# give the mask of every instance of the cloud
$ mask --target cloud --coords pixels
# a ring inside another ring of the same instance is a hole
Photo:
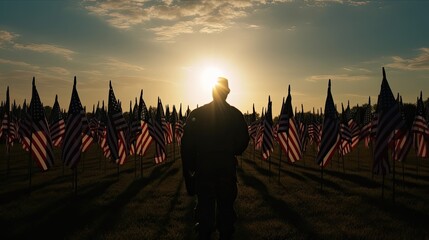
[[[14,43],[14,48],[22,50],[26,50],[33,51],[41,53],[47,53],[54,54],[62,56],[68,60],[72,60],[72,55],[76,53],[75,52],[66,48],[59,47],[54,45],[46,44],[31,44],[23,45],[25,44]]]
[[[71,72],[66,69],[61,67],[48,67],[45,69],[49,70],[49,71],[59,75],[69,75],[70,73]]]
[[[316,75],[308,77],[306,80],[312,82],[322,81],[326,81],[329,79],[333,80],[334,81],[348,81],[346,82],[355,81],[364,81],[370,79],[369,76],[363,75],[356,75],[342,74],[338,74],[336,75]]]
[[[108,61],[101,63],[100,64],[100,65],[104,65],[109,67],[109,69],[119,69],[123,71],[135,71],[139,72],[144,70],[144,68],[140,66],[131,64],[126,62],[124,62],[112,57],[110,57],[106,59]]]
[[[107,21],[111,26],[122,29],[127,29],[141,25],[153,25],[144,27],[154,32],[158,40],[169,41],[182,34],[199,32],[202,33],[216,33],[224,31],[232,26],[237,19],[247,16],[257,7],[269,4],[276,4],[288,2],[292,0],[253,0],[255,1],[241,0],[222,1],[217,0],[183,1],[166,0],[162,1],[110,0],[104,1],[88,0],[84,0],[83,4],[86,10],[90,13],[101,17]],[[154,26],[155,22],[158,25]]]
[[[385,66],[389,67],[404,70],[412,71],[425,70],[429,70],[429,48],[421,48],[419,49],[420,53],[417,56],[413,58],[407,59],[397,56],[393,56],[392,58],[393,62]]]
[[[317,6],[321,7],[326,6],[333,3],[336,4],[341,4],[353,6],[363,6],[369,4],[369,1],[361,0],[305,0],[308,6]]]
[[[42,53],[48,53],[62,56],[68,60],[72,60],[72,55],[76,53],[75,52],[69,49],[50,44],[33,44],[35,43],[26,44],[18,43],[15,39],[21,35],[14,33],[2,30],[0,30],[0,49],[2,46],[7,44],[11,46],[15,49],[22,50],[27,50]]]
[[[13,43],[13,40],[20,35],[10,32],[1,30],[0,33],[0,47],[4,44],[8,44]]]
[[[28,68],[36,70],[37,69],[39,69],[39,67],[34,65],[32,65],[28,63],[20,61],[16,61],[5,59],[0,58],[0,64],[5,64],[17,66],[22,67]]]

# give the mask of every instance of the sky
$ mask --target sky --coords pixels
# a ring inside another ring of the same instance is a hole
[[[428,98],[429,80],[429,1],[300,0],[274,0],[230,1],[120,0],[111,1],[89,0],[37,1],[10,0],[0,0],[0,100],[5,100],[7,86],[9,86],[11,99],[20,104],[31,99],[31,81],[35,76],[37,89],[44,105],[52,106],[57,94],[61,108],[68,109],[70,101],[74,75],[77,79],[77,88],[83,105],[91,112],[93,105],[104,100],[107,106],[109,81],[111,81],[117,98],[121,100],[124,111],[128,111],[129,102],[139,97],[141,89],[147,106],[156,106],[158,96],[164,105],[193,109],[211,101],[211,80],[218,76],[227,77],[231,91],[227,101],[243,112],[251,112],[253,103],[258,114],[266,107],[269,95],[273,103],[273,116],[279,115],[283,97],[287,96],[290,84],[293,107],[307,111],[324,107],[327,94],[328,79],[332,80],[332,94],[336,106],[349,103],[351,107],[368,103],[368,97],[375,104],[380,90],[383,66],[386,70],[387,78],[394,95],[400,94],[406,103],[414,103],[422,90],[424,99]]]

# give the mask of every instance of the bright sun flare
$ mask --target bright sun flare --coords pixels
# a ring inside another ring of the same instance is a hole
[[[203,69],[201,73],[201,80],[200,82],[205,89],[212,89],[212,87],[216,84],[217,80],[217,78],[223,76],[224,72],[220,69],[214,66],[208,66]]]

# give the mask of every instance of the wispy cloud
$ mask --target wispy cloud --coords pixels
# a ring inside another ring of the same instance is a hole
[[[363,6],[369,4],[370,1],[364,0],[305,0],[306,4],[312,6],[326,6],[329,4],[342,4],[354,6]]]
[[[215,0],[189,1],[175,1],[171,0],[157,1],[119,0],[98,1],[96,0],[84,0],[83,3],[86,9],[91,13],[101,17],[114,27],[122,29],[128,29],[134,26],[141,25],[152,21],[157,22],[156,26],[147,27],[156,34],[158,40],[169,41],[181,34],[198,32],[203,33],[215,33],[224,31],[232,26],[237,19],[247,16],[256,8],[265,5],[289,2],[292,0],[256,0],[252,1],[242,0],[223,1]]]
[[[385,66],[389,67],[404,70],[412,71],[423,70],[429,70],[429,48],[419,48],[419,53],[416,57],[407,59],[399,56],[396,56],[392,57],[393,62]]]
[[[58,75],[70,75],[70,71],[67,70],[67,69],[60,67],[47,67],[47,71],[48,69],[49,71]]]
[[[117,59],[112,57],[108,57],[105,62],[100,63],[100,65],[108,66],[110,70],[111,69],[114,69],[124,71],[135,71],[139,72],[144,70],[144,68],[138,65],[131,64]]]
[[[0,64],[4,64],[17,66],[22,67],[28,68],[36,70],[37,69],[39,69],[39,67],[25,62],[20,61],[16,61],[5,59],[0,58]]]
[[[14,43],[14,48],[22,50],[27,50],[42,53],[48,53],[62,56],[68,60],[72,60],[72,55],[76,53],[75,52],[66,48],[60,47],[55,45],[45,44],[31,44],[23,45],[25,44]]]
[[[1,30],[0,31],[0,47],[1,49],[2,45],[6,45],[15,49],[32,51],[42,53],[47,53],[52,54],[59,55],[67,59],[68,60],[72,60],[72,56],[76,53],[75,52],[69,49],[51,44],[38,44],[34,43],[24,44],[17,42],[16,40],[20,35],[12,32]]]
[[[13,43],[13,39],[14,39],[20,35],[10,32],[1,30],[0,33],[0,47],[5,44]]]
[[[346,82],[355,81],[364,81],[370,79],[370,77],[366,75],[357,75],[341,74],[338,74],[334,75],[316,75],[308,77],[306,80],[312,82],[322,81],[326,81],[329,79],[336,81],[348,81]]]

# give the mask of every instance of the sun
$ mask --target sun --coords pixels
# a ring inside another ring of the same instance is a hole
[[[224,71],[221,69],[215,66],[207,66],[202,69],[200,78],[200,82],[202,86],[205,90],[211,90],[214,85],[216,84],[218,76],[219,77],[224,76]]]

